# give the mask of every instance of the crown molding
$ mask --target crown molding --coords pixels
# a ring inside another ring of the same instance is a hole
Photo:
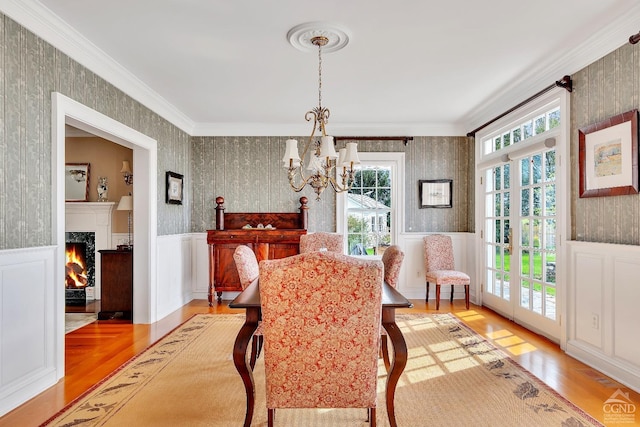
[[[617,16],[600,29],[594,32],[569,52],[563,51],[547,58],[536,66],[531,68],[518,79],[509,82],[500,91],[493,94],[468,111],[464,134],[478,127],[516,105],[566,75],[570,75],[579,71],[627,43],[630,36],[638,32],[640,19],[640,2],[634,1],[628,1],[611,14]]]
[[[332,123],[328,130],[329,134],[336,136],[346,135],[369,136],[465,136],[467,131],[465,126],[457,124],[411,123],[374,123],[342,124]],[[291,124],[283,123],[279,124],[265,123],[199,123],[194,126],[192,136],[294,136],[309,135],[311,127],[305,124]]]
[[[104,79],[162,117],[190,135],[195,125],[193,121],[103,51],[58,17],[50,10],[34,0],[0,0],[0,10],[6,15],[79,63]]]

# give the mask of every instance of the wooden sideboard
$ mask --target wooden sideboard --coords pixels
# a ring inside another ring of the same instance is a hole
[[[212,307],[215,293],[219,304],[222,300],[222,292],[227,291],[238,292],[242,290],[233,256],[236,247],[242,244],[249,246],[254,252],[258,260],[282,258],[298,254],[300,236],[307,233],[307,197],[301,197],[299,212],[295,213],[225,213],[224,197],[216,197],[216,230],[207,230],[207,241],[209,248],[209,282],[208,297],[209,305]],[[273,228],[258,228],[258,224],[266,226],[270,224]],[[248,223],[253,228],[244,228]]]
[[[118,316],[118,313],[122,313],[122,318],[131,320],[133,308],[133,252],[130,250],[100,250],[101,258],[101,304],[97,319],[102,320],[110,319]]]

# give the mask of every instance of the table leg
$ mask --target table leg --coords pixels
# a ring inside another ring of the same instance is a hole
[[[388,375],[386,387],[386,403],[389,421],[391,427],[397,427],[394,403],[395,392],[398,381],[406,365],[408,354],[406,343],[401,331],[395,322],[395,308],[383,308],[382,313],[382,323],[392,344],[392,348],[393,358],[390,371]]]
[[[248,368],[246,354],[250,342],[254,332],[257,329],[260,309],[256,308],[254,309],[248,308],[246,311],[246,319],[236,338],[233,351],[233,358],[235,366],[242,379],[246,392],[247,402],[245,419],[244,424],[245,427],[250,427],[254,410],[255,398],[255,390],[252,370]]]

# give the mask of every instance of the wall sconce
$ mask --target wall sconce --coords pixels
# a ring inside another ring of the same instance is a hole
[[[122,168],[120,172],[123,173],[124,179],[126,185],[132,185],[133,179],[133,177],[129,161],[124,160],[122,164]]]

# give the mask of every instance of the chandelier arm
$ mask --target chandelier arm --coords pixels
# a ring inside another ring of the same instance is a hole
[[[301,182],[299,186],[294,185],[295,177],[295,167],[292,171],[290,167],[289,176],[289,182],[290,186],[295,192],[299,192],[314,179],[313,175],[306,178],[304,178],[301,174],[300,170],[299,170],[301,177]]]
[[[341,185],[333,178],[329,178],[329,181],[333,189],[336,193],[341,193],[347,191],[351,189],[352,185]]]

